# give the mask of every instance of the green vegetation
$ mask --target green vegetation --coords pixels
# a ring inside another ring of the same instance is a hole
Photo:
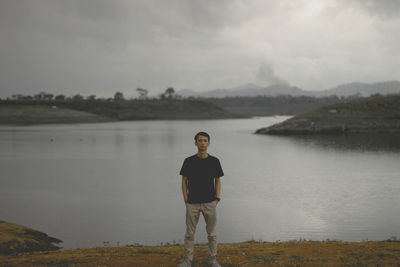
[[[28,125],[37,124],[67,123],[79,123],[100,122],[111,121],[112,119],[82,111],[73,110],[65,108],[60,107],[52,108],[51,106],[41,105],[8,105],[0,104],[0,124]]]
[[[359,133],[400,133],[400,95],[394,95],[384,96],[377,95],[366,98],[350,100],[344,102],[322,107],[313,111],[296,116],[281,123],[265,128],[258,129],[255,133],[260,134],[278,134],[282,135],[305,134],[336,134]]]
[[[61,248],[56,246],[52,243],[61,243],[62,241],[56,238],[48,236],[47,234],[38,231],[22,226],[10,223],[4,221],[0,221],[0,255],[4,255],[20,253],[25,252],[44,251],[57,250]]]
[[[52,108],[51,106],[39,105],[8,105],[0,104],[0,124],[26,125],[39,124],[66,123],[80,123],[99,122],[110,121],[111,119],[97,115],[86,112],[57,107],[58,108]]]
[[[207,102],[196,100],[187,100],[169,99],[161,100],[155,99],[133,100],[110,100],[98,99],[86,100],[82,99],[68,100],[27,100],[6,100],[0,101],[0,124],[20,124],[57,123],[94,122],[132,120],[159,119],[215,119],[226,118],[245,117],[240,115],[228,112],[221,108]]]

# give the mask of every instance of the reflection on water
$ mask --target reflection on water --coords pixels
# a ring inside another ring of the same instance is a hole
[[[391,152],[400,152],[400,134],[354,134],[350,135],[317,135],[297,136],[293,136],[287,137],[296,142],[298,142],[307,146],[318,147],[322,149],[335,149],[342,150],[361,151],[369,152],[367,151],[376,152],[382,151]]]

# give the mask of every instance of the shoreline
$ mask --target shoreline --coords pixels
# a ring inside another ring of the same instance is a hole
[[[362,240],[357,241],[336,239],[331,239],[329,238],[318,240],[302,238],[297,238],[285,240],[280,240],[270,241],[259,239],[248,239],[243,241],[225,242],[221,242],[217,244],[229,244],[254,243],[270,243],[268,244],[277,243],[300,243],[311,242],[318,243],[327,242],[350,243],[357,243],[380,242],[396,242],[400,243],[400,239],[396,235],[386,239],[372,239],[366,238]],[[85,249],[94,249],[112,247],[116,248],[129,247],[145,247],[149,248],[162,247],[167,247],[182,246],[184,245],[183,241],[178,242],[174,242],[161,242],[158,244],[145,244],[137,242],[133,242],[124,244],[119,244],[118,246],[119,241],[110,241],[106,242],[107,244],[100,245],[84,246],[80,246],[65,248],[60,245],[60,249],[58,251],[74,250]],[[206,246],[208,241],[201,242],[197,242],[195,241],[194,246]]]
[[[122,246],[107,246],[111,243],[104,243],[103,247],[67,249],[53,245],[63,243],[60,239],[49,236],[45,233],[21,225],[0,221],[0,265],[9,267],[58,266],[139,266],[143,267],[164,266],[175,266],[182,261],[184,250],[183,244],[171,244],[167,242],[163,245],[146,246],[138,243]],[[319,266],[358,266],[373,265],[394,266],[400,262],[400,239],[394,236],[384,241],[373,241],[351,242],[334,240],[316,241],[301,238],[282,242],[279,240],[272,242],[251,239],[243,242],[229,243],[218,243],[218,250],[217,259],[222,266],[302,266],[306,265]],[[209,255],[207,243],[195,244],[193,266],[206,266]]]

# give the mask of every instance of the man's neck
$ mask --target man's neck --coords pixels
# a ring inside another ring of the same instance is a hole
[[[208,155],[207,151],[198,151],[197,156],[203,159],[208,157]]]

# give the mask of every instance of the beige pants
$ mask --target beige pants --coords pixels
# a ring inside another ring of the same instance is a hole
[[[213,202],[194,204],[186,203],[186,230],[184,242],[184,257],[192,261],[193,260],[194,246],[194,237],[196,229],[197,224],[200,216],[201,211],[206,223],[206,229],[208,236],[208,249],[211,256],[216,256],[217,252],[216,226],[216,205],[217,207],[216,201],[211,201]]]

